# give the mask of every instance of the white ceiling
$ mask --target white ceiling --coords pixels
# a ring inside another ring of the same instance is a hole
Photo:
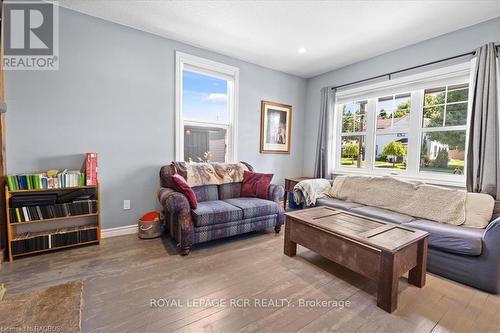
[[[160,1],[102,0],[98,1],[80,0],[59,0],[60,5],[97,17],[200,47],[270,68],[307,78],[359,61],[434,37],[496,17],[500,15],[500,0],[450,0],[349,1],[340,0],[324,1],[274,1]],[[300,47],[306,47],[307,53],[298,53]]]

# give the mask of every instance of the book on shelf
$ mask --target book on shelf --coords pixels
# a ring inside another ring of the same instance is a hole
[[[85,175],[79,170],[65,170],[61,172],[58,172],[55,177],[48,177],[46,173],[12,175],[7,175],[7,183],[9,191],[24,190],[52,189],[85,186]]]
[[[90,214],[97,214],[97,200],[78,200],[73,202],[48,205],[37,205],[16,207],[12,206],[9,210],[11,223],[19,223],[35,221],[40,221],[48,219],[77,216],[82,216]]]
[[[81,170],[71,170],[65,169],[61,171],[59,170],[49,170],[45,172],[20,174],[7,176],[7,184],[9,191],[24,190],[54,189],[84,186],[93,186],[97,185],[97,174],[98,168],[97,157],[97,153],[86,153],[85,156],[83,166]]]
[[[18,235],[14,238],[11,244],[12,254],[17,255],[30,252],[46,250],[59,247],[80,244],[98,240],[98,230],[96,225],[87,225],[85,226],[77,226],[58,229],[48,232],[47,231],[31,233],[29,232]]]
[[[97,176],[98,168],[97,157],[97,153],[87,153],[85,157],[84,163],[82,169],[85,173],[85,182],[86,186],[97,185]]]

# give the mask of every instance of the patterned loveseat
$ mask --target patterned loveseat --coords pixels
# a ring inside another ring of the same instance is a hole
[[[204,185],[192,187],[198,202],[198,207],[192,210],[185,195],[176,190],[170,177],[178,171],[173,164],[160,168],[160,183],[161,187],[158,194],[159,201],[163,208],[166,226],[170,236],[177,242],[183,256],[189,254],[191,246],[195,244],[258,230],[262,230],[273,227],[276,233],[280,232],[281,226],[284,222],[284,211],[278,202],[284,196],[284,188],[280,185],[271,184],[268,191],[268,200],[248,197],[240,197],[242,182],[229,182],[218,185]],[[251,172],[253,168],[249,165],[245,164]]]

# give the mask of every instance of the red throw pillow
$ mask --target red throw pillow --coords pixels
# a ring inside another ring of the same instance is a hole
[[[269,174],[257,173],[248,171],[244,171],[242,187],[240,197],[255,197],[264,199],[268,199],[268,191],[271,181],[273,177],[273,174]]]
[[[196,209],[198,204],[194,191],[192,189],[183,177],[177,174],[174,174],[171,178],[175,185],[176,190],[180,192],[186,196],[190,205],[191,209]]]

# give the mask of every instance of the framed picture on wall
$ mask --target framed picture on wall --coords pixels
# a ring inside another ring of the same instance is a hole
[[[261,106],[260,153],[277,153],[290,154],[291,136],[292,106],[283,104],[266,101],[262,101]]]

